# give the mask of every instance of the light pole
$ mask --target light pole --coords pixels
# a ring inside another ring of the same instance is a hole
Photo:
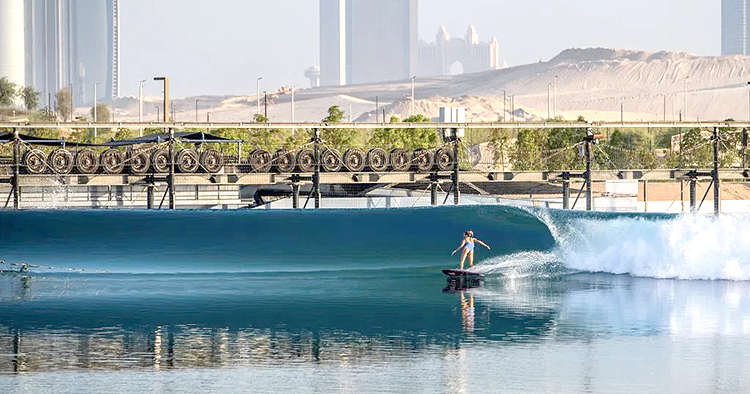
[[[691,77],[687,76],[685,78],[682,90],[683,95],[682,112],[683,120],[684,118],[687,122],[687,79]]]
[[[512,122],[515,122],[515,94],[511,95],[511,116]]]
[[[296,84],[295,86],[292,87],[291,92],[291,122],[295,124],[295,92],[297,88]],[[292,136],[296,135],[295,134],[295,129],[292,129]]]
[[[415,112],[415,82],[416,76],[411,77],[411,116],[414,116]]]
[[[94,123],[98,123],[98,116],[97,112],[98,110],[97,105],[98,107],[97,98],[97,87],[99,83],[97,82],[95,83],[94,84],[94,100],[93,113]],[[95,125],[94,130],[94,139],[98,138],[97,137],[98,131]]]
[[[260,81],[264,78],[262,77],[258,77],[256,81],[256,94],[257,100],[256,111],[256,115],[260,115]]]
[[[160,115],[160,109],[159,105],[155,105],[155,107],[157,111],[157,117],[156,121],[159,122],[161,120]]]
[[[506,120],[507,109],[506,106],[506,91],[507,90],[503,89],[503,122],[507,121]]]
[[[553,96],[553,104],[554,102],[553,109],[553,116],[557,118],[557,83],[559,75],[555,75],[554,77]]]
[[[551,97],[552,83],[548,83],[548,92],[547,111],[547,118],[548,120],[552,118],[550,116],[551,114],[550,110],[551,104]]]
[[[163,105],[164,115],[163,117],[165,124],[169,118],[169,77],[154,77],[154,81],[163,81],[163,87],[164,91],[163,96]]]
[[[198,123],[198,106],[199,100],[196,99],[195,102],[195,122]]]
[[[139,82],[139,123],[143,123],[143,91],[146,80],[145,79],[140,81]],[[139,136],[142,136],[142,133],[143,129],[139,127]]]

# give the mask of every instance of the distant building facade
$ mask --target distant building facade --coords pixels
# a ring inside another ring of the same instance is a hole
[[[93,102],[94,83],[98,85],[97,96],[99,100],[119,97],[120,52],[119,0],[0,0],[0,76],[6,76],[19,85],[32,86],[40,92],[43,107],[62,88],[71,88],[75,105],[87,105]]]
[[[421,41],[419,45],[419,76],[450,75],[452,67],[456,64],[460,64],[460,71],[468,73],[484,71],[502,68],[499,53],[499,42],[497,38],[493,38],[488,42],[480,42],[477,29],[473,25],[468,28],[464,39],[450,37],[445,26],[440,26],[434,43],[428,43]]]
[[[721,51],[722,55],[748,55],[750,52],[748,37],[748,29],[750,26],[748,8],[750,0],[722,0],[722,5],[721,16],[722,20],[721,45]]]
[[[366,83],[408,79],[417,72],[418,53],[417,48],[417,0],[320,0],[320,83],[325,86]]]

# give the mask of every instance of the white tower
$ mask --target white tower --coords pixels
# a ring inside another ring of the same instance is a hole
[[[0,0],[0,78],[4,76],[8,77],[11,81],[21,86],[25,85],[25,12],[24,0]]]

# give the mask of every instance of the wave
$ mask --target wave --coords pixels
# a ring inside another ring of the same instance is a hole
[[[473,229],[478,237],[492,246],[492,250],[478,250],[475,271],[515,278],[560,276],[575,272],[626,274],[640,277],[715,280],[750,280],[750,243],[750,215],[725,215],[721,216],[590,213],[497,205],[369,210],[261,211],[0,211],[0,259],[90,270],[132,273],[227,272],[300,272],[381,269],[419,269],[458,266],[458,259],[449,252],[460,243],[463,231]]]
[[[485,261],[475,270],[486,273],[500,272],[509,277],[530,276],[545,276],[578,272],[625,274],[641,277],[690,280],[724,280],[745,281],[750,280],[750,244],[744,241],[750,238],[750,215],[725,215],[718,217],[699,215],[589,214],[550,210],[525,209],[546,225],[555,242],[554,249],[544,252],[535,251],[515,253]]]

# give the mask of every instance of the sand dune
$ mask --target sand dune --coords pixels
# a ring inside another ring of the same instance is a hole
[[[750,57],[740,56],[709,57],[677,52],[652,52],[602,48],[567,49],[549,61],[472,74],[417,79],[415,111],[435,118],[439,107],[446,105],[467,107],[467,120],[484,121],[511,120],[511,95],[515,95],[516,121],[547,118],[548,108],[548,85],[557,77],[557,114],[569,120],[583,115],[592,120],[619,120],[623,109],[625,120],[678,120],[681,114],[686,119],[750,119],[750,98],[748,88],[750,77]],[[330,105],[339,105],[351,119],[360,122],[375,121],[375,103],[380,104],[379,120],[385,108],[387,118],[393,115],[403,118],[410,114],[411,81],[397,81],[388,83],[305,89],[298,91],[295,97],[295,121],[320,121]],[[212,121],[249,121],[255,112],[256,101],[254,96],[229,97],[203,96],[176,100],[177,120],[191,121],[195,119],[195,99],[199,100],[199,120],[204,121],[209,111]],[[272,121],[291,121],[291,95],[279,93],[269,100],[268,113]],[[137,97],[122,98],[113,104],[117,120],[137,120]],[[155,118],[155,106],[161,98],[149,97],[144,110],[148,119]],[[503,104],[503,90],[507,99]]]

